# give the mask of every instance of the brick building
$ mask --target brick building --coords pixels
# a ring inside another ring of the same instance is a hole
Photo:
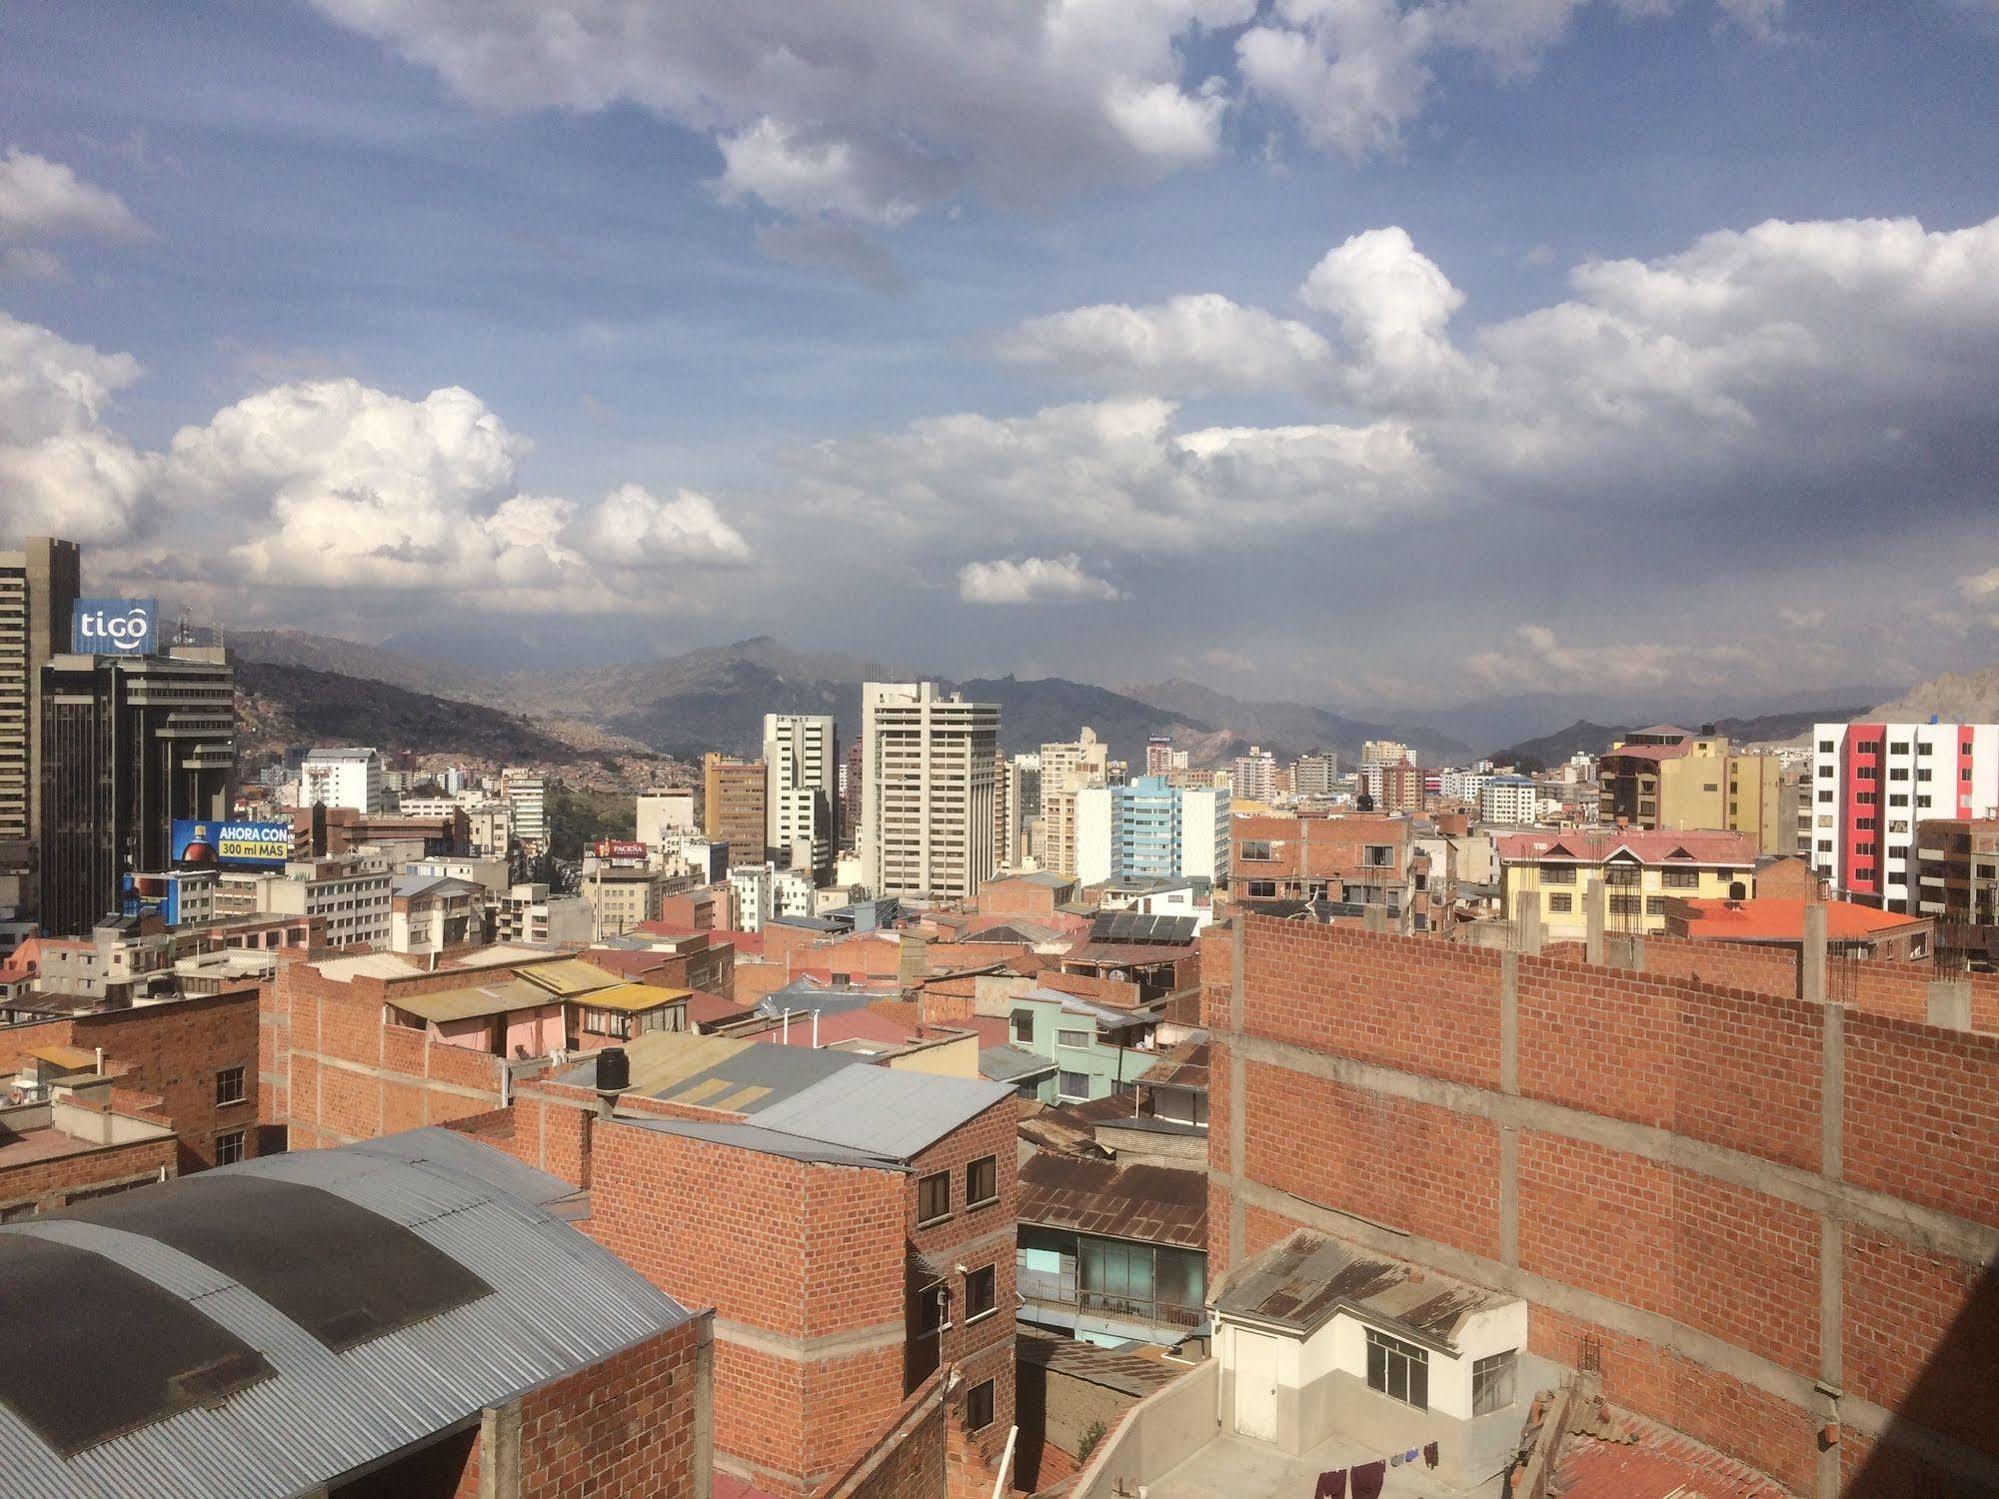
[[[1413,930],[1426,928],[1428,859],[1415,849],[1408,820],[1394,817],[1260,814],[1234,818],[1231,833],[1231,891],[1234,901],[1251,906],[1260,901],[1331,901],[1386,908],[1392,920],[1400,921],[1406,912]]]
[[[1912,964],[1826,960],[1824,928],[1815,921],[1799,953],[1662,938],[1592,938],[1591,951],[1541,946],[1532,922],[1506,952],[1247,916],[1207,938],[1205,1015],[1212,1030],[1209,1260],[1218,1275],[1304,1230],[1526,1302],[1526,1353],[1569,1369],[1600,1369],[1605,1397],[1752,1465],[1796,1494],[1940,1494],[1999,1490],[1999,1293],[1999,983],[1976,976],[1937,983]]]
[[[110,1078],[94,1072],[94,1054],[67,1047],[42,1047],[29,1083],[10,1087],[0,1111],[0,1222],[12,1222],[56,1211],[81,1201],[168,1179],[178,1174],[178,1142],[157,1098],[116,1087]]]
[[[594,1089],[597,1061],[549,1083],[523,1083],[510,1110],[462,1125],[530,1163],[589,1188],[588,1231],[681,1302],[716,1308],[715,1443],[719,1468],[770,1493],[809,1495],[857,1459],[911,1393],[945,1365],[956,1371],[950,1411],[978,1462],[996,1463],[1012,1423],[1017,1104],[1008,1086],[873,1066],[860,1056],[699,1037],[644,1037],[628,1051],[632,1084],[608,1108]]]

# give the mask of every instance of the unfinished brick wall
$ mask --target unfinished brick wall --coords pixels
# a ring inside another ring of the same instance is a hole
[[[828,1481],[815,1499],[944,1499],[946,1458],[946,1414],[942,1387],[946,1372],[940,1368],[913,1392],[848,1471]]]
[[[1756,1466],[1800,1494],[1847,1476],[1868,1491],[1888,1494],[1910,1461],[1897,1429],[1932,1448],[1924,1459],[1978,1492],[1999,1470],[1999,1183],[1999,1036],[1945,1030],[1883,1012],[1907,977],[1882,966],[1868,1006],[1807,1004],[1767,950],[1704,967],[1762,989],[1728,987],[1673,974],[1717,945],[1647,939],[1644,972],[1589,967],[1573,949],[1516,954],[1251,917],[1243,925],[1242,1029],[1230,1030],[1232,932],[1206,939],[1204,1012],[1215,1032],[1210,1101],[1210,1275],[1302,1226],[1341,1235],[1522,1296],[1529,1304],[1531,1349],[1564,1364],[1601,1363],[1609,1397]],[[1821,1454],[1816,1434],[1827,1422],[1877,1458],[1872,1469],[1849,1450]],[[1836,1409],[1816,1384],[1845,1391]]]
[[[693,1499],[704,1476],[708,1454],[700,1450],[697,1429],[702,1344],[709,1332],[704,1318],[697,1317],[627,1348],[597,1364],[519,1396],[520,1462],[518,1493],[522,1499],[623,1499],[636,1494],[662,1499]]]
[[[52,1159],[26,1162],[0,1169],[0,1211],[31,1210],[38,1213],[52,1212],[68,1204],[72,1194],[87,1194],[99,1190],[154,1181],[179,1174],[177,1140],[169,1137],[95,1148]]]

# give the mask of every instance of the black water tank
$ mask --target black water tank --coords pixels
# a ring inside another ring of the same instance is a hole
[[[630,1072],[628,1056],[624,1048],[613,1048],[601,1049],[597,1054],[596,1067],[597,1089],[604,1092],[624,1090],[630,1088]]]

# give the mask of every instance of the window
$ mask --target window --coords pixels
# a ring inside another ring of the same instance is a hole
[[[1066,1029],[1058,1031],[1058,1042],[1061,1046],[1075,1048],[1087,1048],[1091,1043],[1093,1033],[1087,1030]]]
[[[238,1130],[215,1135],[215,1165],[222,1166],[240,1162],[244,1157],[245,1131]]]
[[[966,1276],[965,1313],[967,1323],[992,1313],[996,1310],[996,1274],[994,1265],[973,1270]]]
[[[1822,753],[1832,753],[1835,749],[1835,741],[1828,739],[1823,739],[1819,741],[1818,749]]]
[[[1905,792],[1900,794],[1890,794],[1889,805],[1893,807],[1907,807],[1909,798]]]
[[[1573,905],[1573,896],[1568,893],[1549,893],[1548,898],[1548,908],[1551,913],[1568,913],[1572,911]]]
[[[1821,803],[1832,803],[1835,799],[1833,791],[1829,789],[1819,790],[1817,796],[1817,800]]]
[[[1910,746],[1908,742],[1895,742],[1890,744],[1890,753],[1900,755],[1904,755],[1908,754],[1910,750]]]
[[[1889,777],[1890,781],[1906,781],[1909,777],[1907,767],[1895,767],[1890,770]]]
[[[950,1195],[950,1173],[940,1172],[922,1178],[919,1183],[919,1225],[940,1220],[948,1216],[951,1210]]]
[[[1681,868],[1666,868],[1662,874],[1662,884],[1664,888],[1673,889],[1699,888],[1699,872],[1693,869]]]
[[[1922,767],[1917,769],[1916,778],[1919,782],[1929,782],[1932,778],[1932,773],[1930,769],[1926,767]]]
[[[245,1068],[240,1066],[217,1071],[215,1086],[215,1100],[217,1105],[228,1105],[246,1101]]]
[[[1482,1415],[1507,1408],[1514,1403],[1518,1352],[1509,1351],[1476,1360],[1473,1366],[1473,1416]]]
[[[1034,1013],[1030,1010],[1016,1010],[1011,1013],[1012,1034],[1015,1041],[1031,1043],[1034,1035]]]
[[[1087,1101],[1090,1096],[1089,1088],[1090,1080],[1088,1074],[1069,1071],[1059,1071],[1057,1075],[1057,1090],[1060,1098],[1071,1101]]]
[[[918,1293],[917,1330],[919,1336],[937,1334],[948,1324],[949,1290],[943,1284],[934,1284],[926,1287]]]
[[[995,1417],[995,1382],[989,1379],[971,1387],[966,1396],[965,1417],[967,1428],[972,1431],[978,1431],[992,1424]]]
[[[1609,909],[1612,914],[1632,915],[1641,913],[1643,897],[1637,895],[1617,894],[1609,897]]]
[[[1241,845],[1241,861],[1268,862],[1273,859],[1273,846],[1271,840],[1244,840]]]
[[[1661,896],[1651,896],[1646,898],[1646,909],[1648,915],[1663,915],[1666,911],[1666,898]]]
[[[1369,1328],[1367,1332],[1367,1383],[1370,1388],[1422,1410],[1427,1410],[1427,1351]]]
[[[1252,899],[1274,899],[1277,894],[1276,881],[1260,880],[1250,880],[1248,884],[1248,897]]]
[[[1871,817],[1855,819],[1855,828],[1859,831],[1875,831],[1877,827],[1877,819]]]
[[[1877,805],[1879,798],[1877,792],[1862,792],[1856,794],[1855,801],[1857,805]]]
[[[1540,874],[1542,884],[1556,884],[1573,885],[1576,881],[1576,872],[1574,866],[1565,865],[1561,866],[1542,866]]]
[[[988,1156],[972,1161],[966,1169],[966,1203],[968,1207],[983,1206],[998,1199],[996,1157]]]

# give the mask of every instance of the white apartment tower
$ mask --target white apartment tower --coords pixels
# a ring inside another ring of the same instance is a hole
[[[998,705],[966,702],[958,695],[943,696],[934,683],[869,683],[862,685],[862,821],[858,842],[864,881],[873,896],[927,896],[934,899],[970,899],[996,867],[994,765],[1000,714]]]
[[[1247,754],[1237,757],[1234,763],[1232,779],[1233,794],[1236,799],[1267,803],[1275,799],[1277,784],[1277,767],[1274,754],[1253,744]]]
[[[385,811],[382,760],[379,750],[371,747],[314,747],[301,764],[301,805],[308,807],[320,804],[330,809],[345,808],[371,815]]]
[[[1083,728],[1077,741],[1041,745],[1040,811],[1045,869],[1070,879],[1077,875],[1076,795],[1079,791],[1109,785],[1108,748],[1088,726]]]
[[[546,810],[546,784],[544,776],[519,767],[505,767],[501,777],[501,795],[512,810],[513,836],[520,842],[540,847],[546,844],[549,834]]]
[[[774,859],[788,859],[788,868],[810,871],[816,885],[825,885],[832,880],[834,852],[838,845],[837,808],[838,747],[834,719],[828,715],[765,714],[763,725],[763,759],[766,767],[765,842]]]

